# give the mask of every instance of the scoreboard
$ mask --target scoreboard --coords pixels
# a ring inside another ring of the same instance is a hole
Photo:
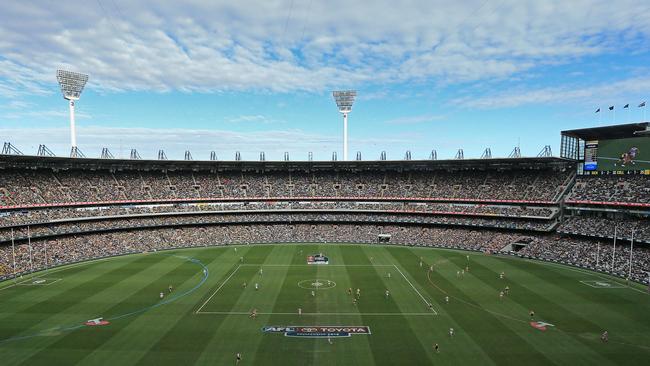
[[[584,150],[584,170],[586,174],[627,174],[631,173],[642,174],[650,174],[650,137],[636,137],[616,139],[605,139],[585,141]]]
[[[598,150],[598,141],[588,141],[585,143],[584,156],[584,171],[593,171],[597,170],[598,164],[597,156]]]

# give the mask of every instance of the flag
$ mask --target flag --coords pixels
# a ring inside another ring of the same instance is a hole
[[[625,104],[623,108],[626,109],[624,108],[629,108],[629,104],[626,104],[626,106]]]
[[[601,109],[599,107],[595,112],[595,113],[599,113]]]
[[[646,106],[646,102],[645,101],[638,105],[639,108],[644,107]]]
[[[610,106],[608,109],[611,111],[614,110],[614,106]]]

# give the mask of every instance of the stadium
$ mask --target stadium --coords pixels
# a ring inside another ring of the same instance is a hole
[[[152,127],[139,141],[147,146],[161,146],[155,158],[140,155],[136,145],[115,156],[115,135],[92,137],[83,91],[88,81],[91,104],[110,117],[111,109],[123,103],[119,95],[136,96],[148,74],[121,89],[102,67],[122,62],[113,55],[78,66],[57,59],[56,75],[46,66],[70,109],[53,115],[66,121],[64,144],[52,132],[50,141],[38,141],[30,135],[49,126],[0,128],[3,147],[0,156],[0,361],[2,365],[544,365],[643,365],[650,357],[650,124],[645,117],[645,101],[637,105],[644,118],[634,123],[627,103],[628,123],[617,123],[614,106],[609,107],[613,123],[580,122],[581,128],[562,128],[552,142],[544,140],[544,126],[522,131],[526,139],[545,141],[540,153],[524,157],[518,144],[508,156],[498,157],[487,147],[480,157],[466,157],[461,147],[451,159],[433,149],[422,159],[407,151],[403,159],[391,159],[383,149],[376,160],[348,153],[376,132],[369,127],[348,139],[348,116],[354,125],[353,105],[373,105],[354,113],[388,113],[361,92],[351,88],[326,92],[332,114],[343,119],[343,139],[336,138],[331,159],[317,159],[312,152],[299,151],[307,160],[269,159],[261,152],[258,159],[245,159],[239,150],[227,152],[235,159],[219,159],[213,149],[205,160],[185,149],[181,160],[162,147],[180,145],[179,138],[157,138]],[[21,67],[8,68],[20,75],[12,82],[0,71],[0,123],[37,118],[34,114],[5,114],[4,109],[36,108],[37,102],[3,102],[31,91],[50,102],[52,95],[37,88],[53,84],[31,79]],[[292,32],[308,40],[310,7],[292,2],[280,6],[279,26],[267,37],[288,38]],[[133,5],[97,0],[103,24],[114,37],[135,40],[139,35],[121,10]],[[204,91],[235,105],[250,95],[183,80],[168,89],[191,91],[178,99],[202,99]],[[509,146],[507,128],[488,124],[481,130],[472,123],[454,123],[450,130],[472,131],[462,135],[467,147],[483,134],[498,137],[495,150]],[[186,18],[183,30],[167,37],[189,59],[188,74],[199,64],[188,40],[222,36],[216,31],[203,38]],[[305,104],[309,116],[314,105],[300,94],[288,94],[283,85],[253,101],[251,109],[266,109],[281,94],[281,103]],[[464,11],[455,28],[476,31],[471,19],[500,14],[502,5],[486,1]],[[420,122],[438,120],[439,116],[393,118],[375,129],[398,125],[415,142]],[[295,127],[259,114],[231,120],[275,123],[288,132]],[[134,46],[131,66],[145,74],[152,68]],[[273,153],[302,145],[298,137],[277,141]],[[181,103],[187,120],[173,121],[191,131],[195,114]],[[254,89],[266,81],[247,61],[251,74],[259,78],[243,89]],[[144,96],[164,111],[166,96],[151,97],[147,88]],[[13,65],[14,52],[0,53],[0,66]],[[285,55],[275,48],[264,61],[271,64]],[[424,134],[438,145],[453,137]],[[299,63],[308,63],[309,50],[300,49]],[[137,129],[122,130],[118,146]],[[421,79],[414,77],[406,82],[415,92]],[[144,107],[145,113],[162,119],[156,108]],[[152,80],[156,93],[168,86]],[[238,54],[242,42],[223,54]],[[339,66],[354,66],[354,54]],[[406,110],[412,105],[399,102],[393,109]],[[257,142],[241,138],[242,149]],[[222,46],[200,44],[213,52]],[[317,71],[300,79],[319,78]],[[551,145],[560,147],[555,157]]]
[[[225,362],[235,353],[247,354],[257,364],[274,364],[278,348],[287,351],[281,364],[328,361],[367,364],[480,362],[485,356],[498,363],[549,363],[588,362],[625,363],[647,359],[648,293],[650,226],[643,213],[650,204],[647,169],[611,175],[609,170],[585,171],[585,140],[621,143],[648,127],[646,123],[563,132],[563,157],[452,160],[265,162],[65,158],[6,154],[0,159],[2,296],[3,320],[0,330],[3,359],[13,363],[39,364],[55,357],[68,365],[76,362],[101,363],[107,353],[139,358],[142,363]],[[313,264],[307,258],[324,253],[328,264]],[[599,337],[605,330],[613,334],[605,350]],[[342,327],[361,327],[361,334],[341,331]],[[433,343],[444,349],[444,355],[434,356]],[[537,347],[558,349],[552,354],[542,353]],[[362,289],[363,295],[345,293],[349,289]],[[626,129],[628,136],[612,135]]]

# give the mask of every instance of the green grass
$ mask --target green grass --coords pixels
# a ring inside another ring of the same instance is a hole
[[[573,365],[644,364],[650,357],[650,297],[641,286],[601,288],[595,282],[621,283],[604,275],[552,264],[449,250],[385,246],[304,244],[300,245],[270,245],[230,247],[188,249],[120,257],[57,268],[34,276],[47,280],[34,285],[32,278],[23,278],[17,286],[13,280],[0,284],[0,359],[3,365],[99,364],[142,365],[234,364],[235,353],[242,353],[244,365],[377,365],[474,364],[517,365],[558,364]],[[263,326],[286,326],[327,325],[369,326],[372,334],[331,339],[295,338],[261,332]],[[330,259],[330,265],[306,266],[306,255],[323,251]],[[315,296],[297,284],[316,278],[335,287],[315,290]],[[537,319],[556,325],[543,332],[530,326],[528,312],[533,309]],[[102,327],[89,327],[81,324],[100,315],[112,323]],[[345,290],[360,288],[362,293],[356,306]],[[171,283],[175,289],[161,301],[157,295]],[[497,293],[508,284],[512,292],[501,301]],[[599,338],[602,330],[609,330],[610,342],[604,345]],[[257,319],[249,319],[248,314],[253,307],[260,311]],[[469,265],[469,272],[459,279],[456,272]],[[440,353],[433,352],[432,343],[440,344]],[[436,264],[434,273],[427,272],[429,264]],[[456,330],[453,338],[447,334],[450,326]],[[204,280],[203,265],[210,271]],[[506,279],[498,279],[501,271],[506,272]],[[434,311],[429,310],[425,302],[432,302]],[[299,307],[303,309],[303,316],[296,314]]]

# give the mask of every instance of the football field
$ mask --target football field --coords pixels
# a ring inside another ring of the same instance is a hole
[[[0,283],[0,361],[2,365],[234,365],[237,352],[243,357],[239,365],[523,365],[643,365],[650,359],[650,298],[646,289],[605,275],[554,264],[444,249],[348,244],[285,244],[195,248],[124,256],[60,267],[28,277]],[[321,253],[329,258],[329,264],[307,264],[307,256]],[[599,337],[607,329],[610,341],[604,343]],[[499,295],[508,286],[509,294]]]

